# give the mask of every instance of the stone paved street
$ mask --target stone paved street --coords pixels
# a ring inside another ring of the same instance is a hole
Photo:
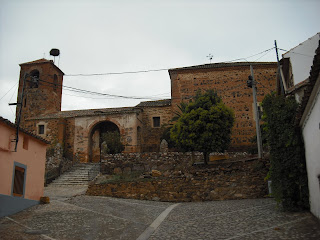
[[[0,218],[0,239],[126,239],[148,239],[152,240],[175,239],[308,239],[320,239],[320,222],[308,212],[300,213],[284,213],[277,210],[273,199],[238,200],[173,204],[164,202],[145,201],[86,196],[84,194],[86,187],[74,187],[68,188],[46,188],[46,194],[50,196],[51,203],[46,205],[39,205],[5,218]]]

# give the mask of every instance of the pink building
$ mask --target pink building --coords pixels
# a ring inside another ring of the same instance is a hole
[[[0,217],[6,216],[15,213],[39,203],[40,199],[43,195],[44,187],[45,164],[46,158],[46,149],[49,142],[40,137],[20,128],[19,131],[19,140],[15,152],[16,126],[8,120],[0,117]]]

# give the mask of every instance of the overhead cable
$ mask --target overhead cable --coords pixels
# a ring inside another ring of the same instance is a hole
[[[131,74],[144,73],[155,72],[166,71],[172,69],[176,69],[174,68],[163,68],[161,69],[142,70],[134,71],[115,72],[104,73],[100,73],[82,74],[65,74],[64,76],[70,77],[81,76],[97,76],[110,75],[114,75]],[[258,53],[244,58],[240,58],[228,61],[224,61],[227,62],[225,63],[232,62],[239,60],[246,60],[247,62],[247,59],[264,53],[269,51],[275,48],[276,47],[273,47]]]
[[[82,89],[66,86],[62,86],[65,90],[66,90],[79,93],[95,95],[111,97],[116,98],[133,99],[143,100],[146,99],[155,100],[160,98],[157,98],[149,96],[128,96],[111,94],[96,92]],[[55,85],[54,83],[39,79],[39,81],[45,84],[50,85]],[[55,86],[58,88],[61,88],[61,86]]]

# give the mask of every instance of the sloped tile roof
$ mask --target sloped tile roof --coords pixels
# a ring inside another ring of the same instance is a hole
[[[297,114],[295,123],[298,124],[299,124],[309,101],[311,94],[318,78],[320,73],[320,39],[318,47],[315,52],[316,53],[313,60],[313,64],[311,68],[310,73],[308,80],[308,84],[304,92],[304,96],[303,97]]]
[[[167,106],[171,106],[171,99],[163,99],[165,100],[151,101],[147,101],[139,103],[136,107],[158,107]]]
[[[142,110],[132,107],[125,107],[123,108],[112,108],[94,109],[78,110],[66,111],[62,111],[55,113],[44,114],[36,117],[30,118],[30,119],[34,120],[49,119],[66,118],[79,117],[88,116],[109,115],[117,114],[130,113],[138,113]]]
[[[231,63],[226,62],[222,62],[220,63],[216,63],[200,65],[186,67],[169,69],[169,72],[179,71],[183,70],[187,70],[204,69],[218,68],[229,67],[248,66],[253,65],[253,66],[258,65],[277,65],[277,63],[275,62],[229,62]]]
[[[41,137],[35,134],[20,127],[19,126],[19,131],[20,131],[24,133],[41,141],[47,144],[50,144],[50,141],[48,141]],[[17,127],[18,126],[7,119],[4,118],[0,116],[0,122],[2,122],[11,127],[11,128],[15,128],[16,129]]]
[[[56,66],[52,60],[48,60],[43,58],[41,59],[40,59],[33,61],[19,64],[20,66],[25,65],[39,64],[44,63],[49,63],[51,64],[56,68],[63,74],[64,74],[61,69]]]
[[[52,60],[48,60],[43,58],[41,59],[40,59],[33,61],[19,64],[21,65],[19,66],[24,65],[32,64],[47,63],[53,63],[53,61]]]
[[[291,52],[300,46],[304,44],[310,40],[311,39],[318,35],[320,38],[320,32],[317,33],[313,36],[302,42],[296,46],[292,48],[286,52],[281,55],[283,56],[287,54],[287,53]]]

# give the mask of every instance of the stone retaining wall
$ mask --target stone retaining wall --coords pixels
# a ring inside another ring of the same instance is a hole
[[[185,153],[181,152],[148,152],[144,153],[130,153],[112,154],[108,154],[101,156],[101,174],[110,174],[117,173],[115,174],[125,173],[133,171],[147,172],[153,170],[159,170],[163,172],[167,171],[171,172],[175,170],[179,170],[186,171],[195,163],[199,162],[203,162],[203,154],[199,152],[189,152]],[[242,159],[249,156],[247,153],[236,153],[228,153],[229,159]],[[214,153],[214,155],[218,155],[222,153]]]
[[[116,197],[123,198],[131,198],[145,200],[154,200],[176,202],[199,201],[235,199],[254,198],[259,198],[267,196],[268,192],[267,184],[264,180],[267,174],[269,162],[266,160],[256,160],[239,161],[233,162],[225,161],[207,166],[194,166],[190,167],[184,171],[174,171],[168,176],[155,177],[148,179],[140,179],[130,182],[122,182],[102,184],[93,184],[89,186],[87,193],[88,195]]]
[[[193,153],[171,152],[164,153],[158,152],[149,152],[145,153],[139,153],[113,154],[109,154],[102,156],[101,165],[101,173],[106,174],[111,174],[116,173],[116,174],[129,172],[134,171],[147,172],[153,170],[168,171],[172,171],[176,169],[182,170],[191,167],[194,162],[201,162],[203,158],[201,153]]]

